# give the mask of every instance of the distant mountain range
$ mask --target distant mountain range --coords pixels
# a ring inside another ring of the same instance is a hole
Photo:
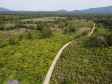
[[[112,6],[107,6],[109,7],[102,7],[96,8],[92,8],[84,10],[76,10],[70,12],[77,13],[112,13]]]
[[[69,11],[65,10],[51,11],[28,11],[31,12],[54,12],[67,13],[108,13],[112,14],[112,6],[107,6],[109,7],[102,7],[96,8],[92,8],[84,10],[77,10]],[[13,11],[5,8],[0,7],[0,11]],[[22,12],[29,12],[27,11],[19,11]]]
[[[11,11],[11,10],[4,8],[0,7],[0,11]]]

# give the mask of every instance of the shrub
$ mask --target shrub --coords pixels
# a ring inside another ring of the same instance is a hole
[[[106,40],[105,37],[101,36],[90,36],[92,37],[85,38],[83,42],[83,46],[86,47],[104,47],[108,45]]]
[[[70,31],[71,32],[75,32],[76,31],[75,27],[71,26],[69,27]]]
[[[69,31],[69,29],[67,28],[64,29],[64,34],[67,34]]]
[[[94,30],[95,34],[98,30],[96,29]]]
[[[23,35],[19,35],[19,41],[21,41],[23,37]]]
[[[0,40],[0,48],[7,46],[8,44],[7,40]]]
[[[48,28],[46,30],[45,28],[42,32],[42,38],[49,37],[52,35],[52,30]]]
[[[35,26],[31,25],[30,24],[29,29],[35,29]]]
[[[88,31],[83,31],[82,34],[82,36],[86,36],[88,33]]]
[[[5,29],[3,24],[0,24],[0,30],[4,30]]]
[[[17,22],[14,27],[15,28],[29,28],[27,26],[22,23],[24,22],[19,21],[21,22]]]
[[[107,45],[107,42],[105,38],[106,37],[100,36],[97,37],[98,45],[99,47],[103,47]]]
[[[27,39],[32,39],[32,34],[29,32],[27,35]]]
[[[11,45],[14,45],[16,42],[14,38],[10,38],[9,41],[10,46]]]
[[[44,25],[40,24],[36,26],[36,29],[42,31],[44,29]]]
[[[0,30],[4,30],[5,28],[4,27],[0,27]]]
[[[16,29],[14,27],[14,26],[10,26],[5,29],[10,30]]]
[[[86,38],[83,43],[83,46],[86,47],[94,47],[98,46],[97,42],[98,44],[97,39],[95,36],[91,36],[93,37]]]
[[[106,37],[108,45],[111,45],[112,47],[112,33],[111,33],[106,36]]]
[[[74,84],[74,81],[70,79],[63,79],[65,80],[60,83],[62,84]]]

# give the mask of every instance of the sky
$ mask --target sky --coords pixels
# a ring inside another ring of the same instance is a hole
[[[101,7],[112,6],[112,0],[0,0],[0,7],[9,8],[7,9],[14,10],[19,10],[34,11],[49,11],[62,10],[66,10],[70,11],[75,10],[81,10],[91,8]]]

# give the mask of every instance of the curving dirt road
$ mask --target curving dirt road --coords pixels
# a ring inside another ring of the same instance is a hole
[[[90,36],[93,32],[95,28],[95,24],[94,22],[94,26],[92,30],[89,35],[86,36]]]
[[[49,84],[49,80],[50,78],[55,65],[63,50],[64,48],[65,50],[65,47],[69,45],[69,44],[73,42],[74,41],[70,42],[63,46],[58,53],[55,58],[51,65],[46,77],[43,84]]]
[[[45,79],[43,83],[44,84],[49,84],[49,81],[52,74],[52,72],[57,61],[61,54],[63,50],[63,48],[64,50],[66,46],[67,47],[70,43],[74,42],[72,41],[68,43],[62,47],[56,56],[50,67]],[[92,30],[88,36],[90,36],[93,32],[95,28],[95,24],[94,22],[94,26]]]

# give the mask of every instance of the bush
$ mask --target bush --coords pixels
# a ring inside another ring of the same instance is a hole
[[[23,35],[19,35],[19,40],[20,42],[23,38]]]
[[[35,29],[35,26],[31,25],[30,24],[29,29]]]
[[[12,45],[16,44],[16,42],[14,38],[10,38],[9,40],[9,44]]]
[[[93,36],[85,39],[84,38],[83,46],[86,47],[94,47],[98,46],[97,42],[98,44],[97,39],[95,36]]]
[[[94,30],[95,34],[98,30],[96,29]]]
[[[103,47],[108,45],[105,37],[103,36],[99,36],[97,37],[98,45],[99,47]]]
[[[15,29],[14,26],[10,26],[5,29],[9,30],[14,30]]]
[[[52,35],[52,30],[48,28],[46,30],[45,28],[42,32],[42,38],[49,37]]]
[[[64,29],[64,34],[67,34],[69,31],[69,29],[67,28]]]
[[[32,34],[29,32],[27,35],[27,39],[32,39]]]
[[[44,25],[40,24],[36,26],[36,29],[42,31],[43,31],[44,27]]]
[[[88,38],[86,37],[83,42],[83,46],[86,47],[106,47],[108,45],[106,40],[105,37],[101,36],[93,36],[89,37]]]
[[[4,30],[5,28],[4,27],[0,27],[0,30]]]
[[[88,31],[84,31],[83,33],[82,31],[82,36],[86,36],[88,33]]]
[[[106,36],[106,37],[108,45],[112,46],[112,33],[111,33]]]
[[[65,80],[60,83],[62,84],[74,84],[74,81],[70,79],[63,79]]]
[[[7,46],[8,44],[7,40],[0,40],[0,48]]]
[[[71,26],[69,27],[70,31],[71,32],[75,32],[76,31],[75,27]]]
[[[3,24],[0,24],[0,30],[4,30],[5,29]]]

